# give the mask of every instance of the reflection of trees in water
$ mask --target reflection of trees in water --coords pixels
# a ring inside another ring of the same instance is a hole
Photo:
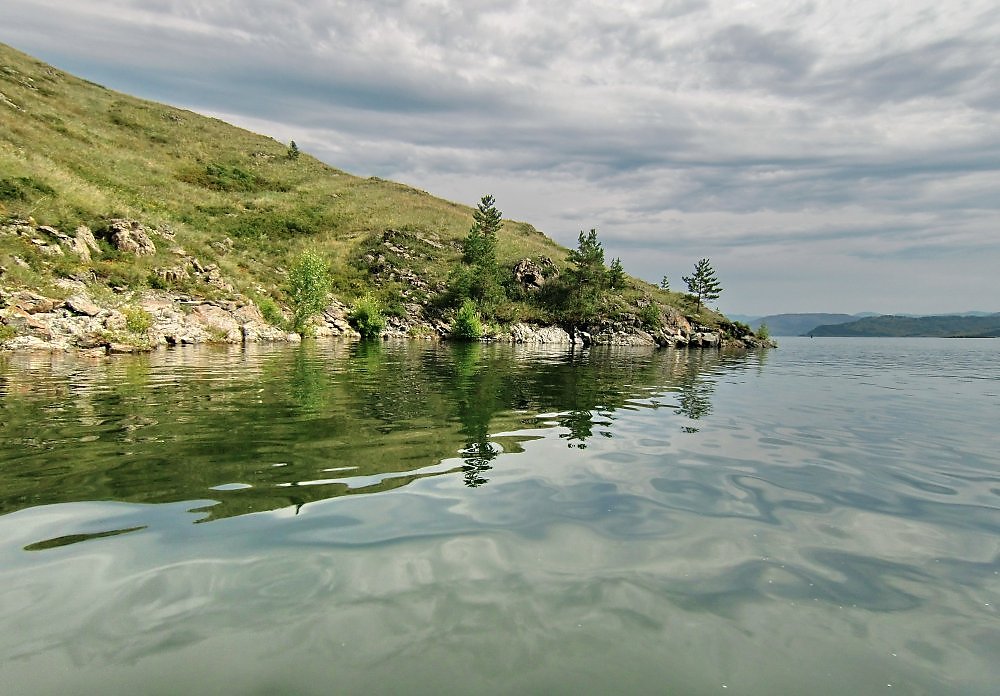
[[[717,354],[699,351],[691,354],[676,376],[673,390],[676,394],[678,405],[674,412],[693,420],[699,420],[711,414],[712,410],[711,400],[715,389],[714,373],[731,362],[731,358],[721,357]],[[681,430],[688,433],[698,432],[699,428],[692,425],[684,425]]]
[[[462,468],[465,485],[471,487],[477,487],[489,482],[482,474],[492,468],[492,461],[499,455],[500,451],[487,441],[468,443],[466,448],[462,452],[464,462]]]
[[[712,410],[711,399],[714,389],[714,383],[706,381],[692,381],[681,385],[678,394],[678,401],[679,405],[675,412],[680,415],[684,415],[693,420],[697,420],[710,414]]]
[[[489,482],[483,474],[492,468],[492,463],[501,451],[490,440],[490,425],[496,413],[507,408],[502,379],[510,373],[510,363],[493,353],[488,361],[483,359],[483,345],[478,343],[455,344],[452,354],[454,371],[452,384],[457,415],[461,425],[460,431],[466,440],[462,453],[464,483],[470,487],[477,487]]]
[[[419,478],[444,473],[435,466],[460,454],[461,464],[450,469],[472,487],[485,485],[502,452],[516,451],[519,435],[499,442],[495,433],[556,422],[562,427],[557,433],[572,447],[586,448],[594,437],[613,437],[612,423],[620,409],[654,405],[658,395],[671,391],[677,412],[693,424],[709,415],[715,376],[723,369],[755,368],[753,359],[728,359],[714,351],[631,350],[541,351],[507,346],[312,342],[294,348],[182,351],[111,363],[97,376],[90,367],[85,380],[57,373],[41,384],[31,370],[0,369],[8,419],[0,424],[0,433],[18,448],[0,474],[0,513],[25,506],[83,500],[162,502],[211,498],[218,503],[206,509],[212,519],[312,502],[341,495],[378,492],[404,486]],[[66,431],[38,431],[56,404]],[[29,472],[59,470],[42,493]],[[99,435],[84,449],[68,428],[78,422],[80,436]],[[249,489],[217,490],[219,483],[249,483]],[[128,443],[128,460],[118,458],[124,441]],[[121,432],[105,424],[124,423]],[[556,415],[537,420],[542,412]]]

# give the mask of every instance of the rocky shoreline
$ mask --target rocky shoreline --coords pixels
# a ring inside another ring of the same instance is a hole
[[[0,351],[76,352],[91,356],[148,351],[178,345],[216,343],[298,342],[302,337],[279,326],[280,320],[272,315],[270,323],[255,302],[235,290],[216,264],[204,264],[177,246],[170,230],[152,229],[132,220],[112,220],[101,238],[118,253],[137,257],[156,253],[154,235],[170,246],[175,265],[155,269],[155,276],[167,283],[194,278],[225,300],[166,290],[129,291],[93,282],[96,278],[60,278],[45,295],[36,290],[12,288],[0,280]],[[741,325],[724,321],[717,330],[695,324],[673,307],[661,307],[657,331],[648,331],[635,315],[568,331],[562,327],[516,323],[493,329],[481,340],[520,344],[730,348],[750,349],[770,345]],[[103,252],[89,228],[80,226],[72,236],[51,227],[37,225],[32,221],[14,220],[0,226],[0,234],[21,236],[47,258],[70,257],[85,263]],[[446,321],[427,317],[425,304],[411,297],[402,316],[388,316],[382,338],[449,339],[450,327]],[[317,337],[361,338],[348,321],[349,307],[334,299],[313,322],[310,333]],[[533,267],[526,258],[519,266],[525,283],[538,283],[545,269]],[[387,231],[386,244],[396,238]],[[0,266],[0,279],[7,270]]]
[[[157,290],[144,291],[127,298],[98,302],[80,281],[60,281],[65,298],[49,297],[30,291],[0,291],[0,326],[7,328],[0,341],[0,351],[78,352],[90,356],[147,351],[179,345],[217,343],[298,342],[302,337],[268,323],[257,306],[249,299],[211,300]],[[652,334],[637,327],[609,324],[570,333],[560,327],[517,323],[484,337],[485,341],[521,344],[653,346],[662,347],[758,347],[760,342],[751,335],[741,339],[690,324],[682,316],[670,316],[662,329]],[[448,326],[442,321],[427,321],[419,317],[390,318],[382,338],[448,339]],[[313,323],[313,336],[358,339],[360,335],[348,324],[348,306],[334,300]]]

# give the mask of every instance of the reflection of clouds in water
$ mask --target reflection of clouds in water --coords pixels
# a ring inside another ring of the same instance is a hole
[[[926,654],[936,654],[943,665],[954,660],[958,649],[982,653],[970,633],[956,627],[954,597],[938,597],[939,612],[921,612],[911,593],[898,585],[922,580],[911,567],[821,550],[805,550],[811,567],[754,556],[762,550],[733,537],[733,520],[682,518],[662,527],[658,544],[647,538],[628,539],[619,524],[608,525],[579,506],[594,495],[609,505],[624,505],[627,519],[650,514],[651,503],[613,497],[611,490],[535,491],[538,509],[555,509],[544,521],[508,520],[517,532],[483,523],[443,485],[430,496],[402,495],[373,511],[364,505],[317,504],[325,509],[293,521],[249,518],[195,527],[197,533],[154,536],[107,555],[94,543],[87,555],[63,558],[5,575],[5,596],[60,599],[36,609],[22,634],[3,640],[5,657],[17,657],[12,674],[34,657],[54,651],[77,668],[94,670],[82,685],[108,684],[143,661],[153,671],[179,670],[170,685],[212,684],[220,671],[238,673],[218,686],[228,693],[251,677],[280,676],[288,688],[308,684],[320,656],[346,687],[374,677],[400,686],[405,674],[418,674],[440,686],[474,686],[494,692],[566,676],[565,687],[608,686],[617,669],[600,674],[595,665],[637,663],[635,687],[650,688],[659,680],[706,689],[705,676],[727,672],[736,683],[787,685],[799,677],[787,662],[853,666],[849,673],[831,678],[817,671],[814,693],[836,693],[834,686],[871,690],[871,680],[884,677],[918,692],[942,687],[922,665]],[[412,533],[402,538],[396,519],[413,519]],[[228,552],[220,554],[219,539],[232,539]],[[236,524],[224,537],[212,532]],[[583,670],[566,677],[567,664]]]

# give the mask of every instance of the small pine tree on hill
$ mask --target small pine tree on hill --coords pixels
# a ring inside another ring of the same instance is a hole
[[[453,297],[460,302],[467,298],[473,300],[478,310],[485,316],[492,316],[497,306],[506,299],[500,279],[500,269],[497,257],[497,236],[502,226],[502,213],[496,208],[494,196],[486,195],[481,200],[474,214],[474,223],[463,243],[463,267],[454,270],[449,282]]]
[[[704,258],[698,261],[691,276],[683,276],[682,280],[686,283],[690,293],[696,297],[697,303],[697,312],[701,307],[704,300],[713,300],[718,298],[722,292],[722,288],[708,258]]]

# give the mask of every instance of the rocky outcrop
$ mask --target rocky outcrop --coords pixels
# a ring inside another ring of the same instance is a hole
[[[542,257],[537,262],[529,258],[520,259],[513,267],[513,276],[516,283],[523,289],[529,292],[541,289],[549,278],[554,277],[558,272],[552,261],[546,257]]]
[[[155,254],[156,248],[149,234],[148,228],[136,220],[114,219],[109,222],[104,235],[112,246],[120,252],[132,254],[138,256]]]
[[[573,343],[573,337],[562,328],[551,326],[534,326],[524,323],[515,323],[510,327],[509,340],[514,343],[521,344],[564,344],[568,345]]]
[[[212,342],[234,343],[272,341],[297,341],[299,337],[266,323],[257,307],[247,300],[225,301],[210,301],[158,291],[149,291],[133,298],[131,302],[117,304],[99,303],[89,295],[82,283],[64,281],[64,286],[73,293],[63,300],[25,291],[10,293],[0,292],[0,322],[6,329],[0,347],[9,350],[87,351],[91,353],[119,353],[153,349],[157,346],[179,345]]]

